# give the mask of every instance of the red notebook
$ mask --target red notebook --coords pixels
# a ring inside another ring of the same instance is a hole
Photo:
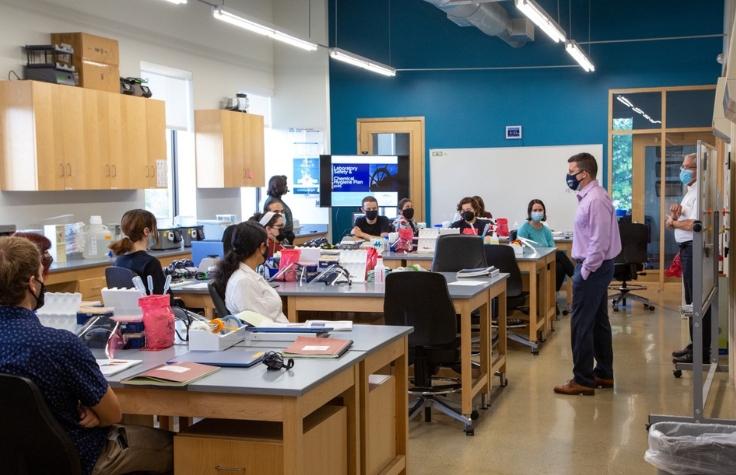
[[[178,387],[182,387],[211,374],[221,369],[216,366],[212,366],[190,362],[182,362],[180,363],[163,365],[136,375],[122,381],[123,384],[138,385],[148,385]]]
[[[325,358],[337,358],[346,352],[353,342],[352,340],[342,339],[326,338],[299,336],[291,345],[284,350],[283,355],[289,357],[302,357]]]

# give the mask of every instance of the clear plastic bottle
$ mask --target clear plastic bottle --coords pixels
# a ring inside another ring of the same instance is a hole
[[[381,284],[385,283],[385,271],[386,271],[382,257],[378,256],[376,264],[374,270],[374,279],[375,283],[379,283]]]
[[[112,234],[107,227],[103,225],[101,216],[91,216],[89,224],[84,229],[85,236],[84,241],[83,258],[88,259],[101,258],[106,256],[108,251],[107,247],[110,243],[112,239]]]

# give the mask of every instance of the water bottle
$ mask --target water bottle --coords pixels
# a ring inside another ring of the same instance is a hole
[[[385,283],[385,268],[382,257],[379,254],[374,270],[374,279],[375,283],[379,283],[381,284]]]
[[[91,216],[89,223],[84,229],[85,236],[84,241],[83,258],[88,259],[101,258],[107,256],[107,247],[112,240],[112,234],[107,227],[103,225],[101,216]]]

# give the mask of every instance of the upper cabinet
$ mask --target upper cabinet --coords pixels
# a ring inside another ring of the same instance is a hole
[[[195,114],[197,180],[198,188],[216,188],[261,187],[265,185],[264,144],[264,121],[262,116],[223,110],[197,110]]]
[[[154,188],[157,184],[157,161],[166,159],[164,102],[121,94],[33,81],[0,81],[0,189],[10,191],[98,190]]]

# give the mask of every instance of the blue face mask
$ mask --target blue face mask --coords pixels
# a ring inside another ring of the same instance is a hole
[[[691,170],[687,169],[681,169],[679,177],[681,182],[685,185],[689,185],[692,181],[694,177],[694,173]]]
[[[581,171],[577,172],[579,173],[573,174],[567,174],[566,177],[566,182],[569,188],[574,191],[578,189],[580,183],[577,179],[577,175],[578,175],[583,172]]]
[[[541,222],[543,218],[544,214],[543,212],[533,212],[535,211],[531,212],[531,220],[535,222]]]

